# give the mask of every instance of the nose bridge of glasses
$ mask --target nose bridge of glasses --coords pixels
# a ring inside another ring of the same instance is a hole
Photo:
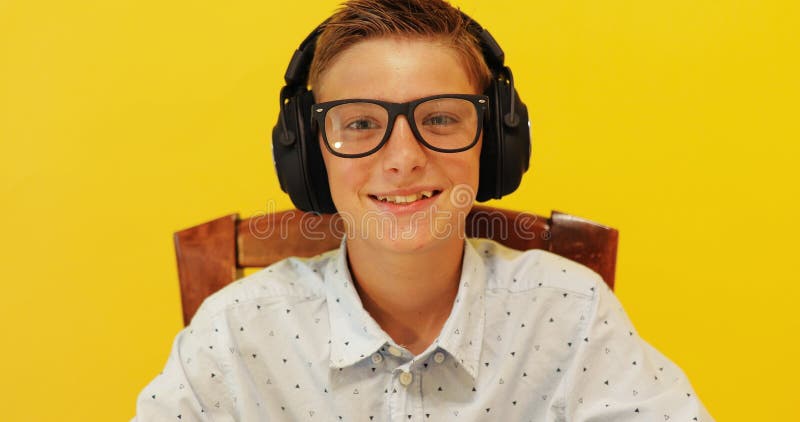
[[[387,138],[391,138],[395,135],[395,131],[398,127],[399,120],[402,118],[405,123],[400,127],[405,131],[401,134],[407,137],[410,135],[418,144],[421,140],[419,138],[419,132],[415,126],[416,122],[413,114],[418,103],[415,101],[404,103],[385,103],[384,106],[387,110],[390,118],[390,121],[387,126],[388,133],[386,135]]]
[[[413,117],[409,117],[406,109],[400,110],[396,108],[390,111],[390,121],[387,127],[388,132],[382,149],[389,153],[386,156],[388,160],[387,165],[393,168],[399,166],[404,166],[409,164],[416,166],[420,164],[419,162],[425,154],[424,149],[424,143],[419,140],[417,132],[413,127]],[[399,158],[400,162],[396,162]]]
[[[393,116],[392,115],[392,119],[387,126],[388,133],[385,135],[387,138],[391,138],[397,136],[403,135],[407,136],[408,133],[412,133],[411,128],[411,123],[408,119],[404,114],[397,114]]]
[[[417,136],[415,132],[412,128],[412,123],[407,119],[405,115],[399,114],[394,116],[394,122],[391,126],[382,147],[381,155],[384,169],[396,173],[404,173],[424,166],[428,159],[428,154],[424,145]]]

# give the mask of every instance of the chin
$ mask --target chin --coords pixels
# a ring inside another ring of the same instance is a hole
[[[421,213],[405,218],[366,219],[349,235],[354,235],[358,242],[363,242],[374,250],[381,250],[394,253],[406,253],[410,254],[421,253],[462,240],[464,236],[464,218],[455,210]]]

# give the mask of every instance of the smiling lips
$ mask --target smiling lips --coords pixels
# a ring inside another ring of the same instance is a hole
[[[424,190],[419,192],[406,195],[368,195],[372,198],[385,203],[402,204],[408,204],[413,203],[421,199],[426,199],[439,194],[441,192],[438,190]]]

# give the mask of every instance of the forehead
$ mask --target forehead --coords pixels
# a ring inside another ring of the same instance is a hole
[[[313,89],[318,102],[349,98],[369,98],[395,102],[403,102],[431,95],[451,93],[476,94],[476,89],[468,75],[468,71],[463,59],[457,50],[435,39],[386,37],[369,39],[352,45],[337,55],[320,75],[316,85]]]

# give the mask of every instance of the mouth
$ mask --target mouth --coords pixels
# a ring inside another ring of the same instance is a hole
[[[439,195],[442,190],[423,190],[418,192],[405,195],[393,195],[369,194],[369,197],[374,200],[381,203],[406,206],[427,200],[435,197]]]

